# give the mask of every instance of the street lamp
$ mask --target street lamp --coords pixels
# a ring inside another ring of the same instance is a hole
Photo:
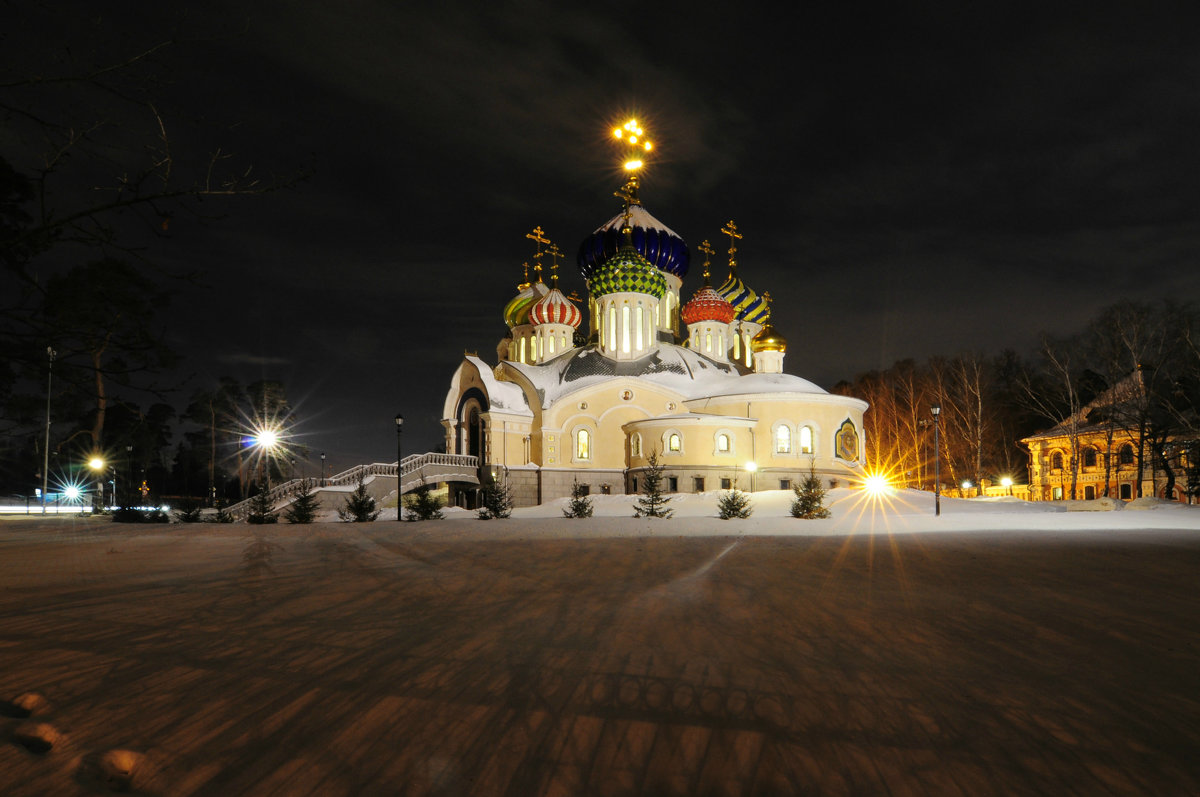
[[[745,465],[745,469],[751,476],[751,488],[750,492],[755,492],[755,476],[757,468],[756,462],[752,461],[748,461]]]
[[[940,516],[940,406],[935,404],[930,410],[934,420],[935,436],[935,516]]]
[[[325,481],[326,469],[325,465],[326,457],[326,453],[322,452],[320,455],[321,465],[321,469],[320,486],[323,488],[325,485]]]
[[[1011,497],[1013,494],[1013,480],[1009,477],[1003,477],[1001,480],[1001,486],[1007,488],[1008,494]]]
[[[267,491],[271,491],[271,475],[270,460],[274,455],[280,440],[279,430],[273,428],[259,429],[253,438],[253,443],[258,447],[262,471],[265,472]]]
[[[110,468],[104,460],[97,455],[88,462],[88,466],[94,471],[98,473],[99,485],[99,495],[101,506],[103,509],[104,497],[104,475],[111,471],[112,475],[110,482],[112,486],[112,502],[115,508],[116,502],[116,470],[115,466]]]
[[[970,490],[972,486],[972,482],[969,480],[964,480],[961,484],[962,489],[964,498],[969,497],[966,493]]]
[[[399,413],[395,416],[396,431],[397,433],[397,499],[400,503],[402,496],[402,437],[403,415]]]
[[[50,413],[51,403],[52,367],[56,353],[53,348],[48,346],[46,351],[48,356],[48,370],[45,437],[42,493],[42,514],[46,514],[46,501],[48,489],[48,466],[51,419]]]

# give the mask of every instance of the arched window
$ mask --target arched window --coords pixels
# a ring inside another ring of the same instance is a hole
[[[622,329],[621,352],[630,354],[631,348],[630,308],[628,304],[622,305]]]
[[[799,432],[799,446],[801,454],[813,454],[813,432],[811,427],[807,426],[802,426]]]
[[[644,332],[644,308],[639,304],[636,313],[636,348],[639,352],[643,350],[644,346],[644,342],[643,338]]]
[[[667,446],[668,451],[679,453],[681,450],[681,436],[677,433],[672,432],[668,435]]]
[[[630,450],[631,456],[638,457],[642,456],[642,441],[639,433],[634,433],[630,439]]]
[[[1085,467],[1095,467],[1097,464],[1097,449],[1090,447],[1084,448],[1082,453],[1083,465]]]
[[[1054,452],[1052,456],[1051,465],[1052,469],[1057,470],[1063,470],[1063,456],[1061,452]]]
[[[576,434],[576,459],[585,460],[590,459],[590,432],[586,429],[579,429]]]
[[[716,445],[717,453],[729,453],[731,448],[731,443],[729,435],[724,433],[717,434]]]
[[[1126,444],[1120,449],[1119,456],[1119,461],[1121,465],[1130,465],[1134,463],[1135,459],[1134,449],[1131,444]]]
[[[526,340],[523,336],[520,341],[519,350],[519,361],[525,364],[526,360]]]
[[[790,427],[783,422],[776,428],[775,437],[775,449],[776,453],[783,454],[791,453],[791,448],[792,444]]]

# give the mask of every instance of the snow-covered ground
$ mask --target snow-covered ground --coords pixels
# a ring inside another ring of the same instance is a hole
[[[638,496],[592,495],[594,517],[567,520],[562,516],[569,499],[559,499],[539,506],[514,509],[510,520],[480,521],[473,510],[445,508],[443,520],[428,522],[427,534],[518,534],[524,536],[589,537],[657,535],[786,535],[817,536],[868,533],[1003,532],[1043,532],[1130,531],[1157,529],[1200,529],[1200,505],[1189,506],[1146,497],[1129,503],[1106,498],[1088,501],[1028,502],[1012,498],[941,498],[941,516],[935,516],[935,498],[930,492],[903,490],[875,497],[860,489],[842,488],[829,491],[825,502],[832,515],[829,519],[805,520],[793,518],[789,511],[794,496],[791,491],[763,491],[752,494],[753,515],[748,519],[721,520],[717,515],[718,491],[695,494],[672,494],[666,507],[674,511],[671,519],[635,519],[633,509]],[[396,520],[396,508],[384,508],[379,521]],[[318,518],[323,521],[337,521],[336,513],[330,512]]]

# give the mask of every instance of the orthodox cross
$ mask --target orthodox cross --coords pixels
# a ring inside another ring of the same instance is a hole
[[[552,258],[552,262],[551,269],[552,275],[551,279],[553,288],[557,288],[557,282],[558,278],[557,271],[559,267],[558,259],[563,255],[555,243],[550,243],[547,250],[550,254]]]
[[[706,239],[696,248],[705,255],[703,266],[703,276],[707,285],[709,278],[709,268],[710,262],[709,258],[716,252],[712,248],[710,242]]]
[[[542,251],[542,246],[546,244],[551,244],[550,240],[544,237],[544,232],[539,224],[531,233],[526,234],[526,238],[530,239],[536,242],[535,264],[534,268],[539,278],[541,282],[540,276],[542,269],[541,265]]]
[[[731,272],[735,271],[737,265],[736,258],[736,240],[744,237],[737,232],[737,228],[735,223],[732,219],[720,232],[730,236],[729,260],[729,264]]]
[[[766,309],[764,321],[769,322],[771,316],[772,306],[772,298],[769,291],[764,291],[763,296],[762,296]]]

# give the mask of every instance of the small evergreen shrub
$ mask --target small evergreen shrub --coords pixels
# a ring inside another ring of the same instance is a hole
[[[820,478],[816,475],[815,470],[810,470],[809,474],[800,483],[793,487],[795,497],[791,506],[791,515],[796,518],[805,519],[821,519],[830,517],[830,511],[822,505],[827,491],[821,486]]]
[[[403,509],[407,510],[407,515],[403,518],[408,521],[418,521],[443,519],[442,506],[440,500],[432,494],[432,486],[427,484],[423,484],[413,492],[403,497]]]
[[[278,516],[274,511],[274,506],[264,483],[260,481],[256,493],[250,500],[246,521],[251,524],[273,524],[278,522]]]
[[[508,484],[493,480],[484,486],[481,496],[481,505],[478,511],[479,518],[485,520],[495,518],[508,518],[511,514],[513,503],[512,491]]]
[[[216,512],[213,518],[213,522],[220,523],[234,523],[234,516],[228,511],[223,501],[218,501],[216,505]]]
[[[593,516],[593,508],[591,500],[585,492],[585,486],[580,484],[575,480],[572,492],[572,497],[563,511],[564,518],[586,518]]]
[[[203,521],[202,509],[198,503],[192,503],[175,512],[176,520],[182,523],[195,523]]]
[[[658,463],[657,452],[652,452],[647,459],[648,466],[643,475],[643,495],[640,495],[634,508],[636,517],[671,518],[673,510],[665,506],[671,499],[663,494],[661,485],[665,466]]]
[[[289,523],[298,524],[308,524],[314,522],[319,505],[319,500],[313,488],[313,483],[311,479],[306,479],[301,482],[299,494],[289,507],[285,510],[284,515]]]
[[[723,493],[718,500],[718,515],[721,519],[746,518],[750,517],[753,511],[750,496],[746,493],[735,489]]]
[[[364,481],[364,473],[360,471],[356,488],[346,499],[344,507],[337,510],[340,519],[345,522],[374,522],[382,512],[376,508],[376,500],[367,493]]]

